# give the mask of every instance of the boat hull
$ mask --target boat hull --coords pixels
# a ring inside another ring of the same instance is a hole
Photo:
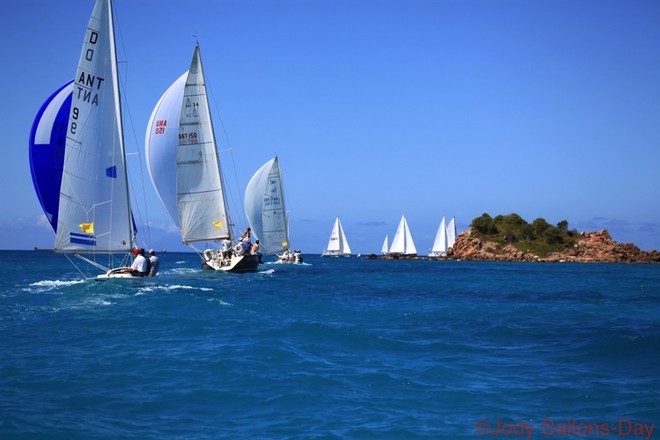
[[[227,272],[239,273],[248,272],[254,272],[258,269],[259,259],[258,255],[232,255],[228,258],[224,258],[221,251],[211,249],[207,249],[203,254],[203,267],[206,269],[219,270]]]
[[[342,253],[330,251],[327,251],[321,254],[322,257],[343,257],[347,258],[351,256],[351,254]]]
[[[108,270],[105,274],[98,275],[94,280],[98,281],[113,280],[120,280],[131,279],[135,280],[149,278],[146,276],[135,276],[129,271],[133,270],[129,267],[122,267]]]

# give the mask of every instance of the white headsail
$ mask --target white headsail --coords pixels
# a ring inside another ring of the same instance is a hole
[[[456,241],[457,236],[457,232],[455,223],[455,219],[456,218],[452,217],[447,226],[447,247],[449,248],[453,247]]]
[[[99,252],[126,252],[131,249],[134,239],[134,232],[128,189],[122,123],[111,0],[97,0],[88,24],[73,86],[73,95],[67,132],[61,189],[60,194],[55,249],[60,252],[88,253]]]
[[[389,252],[388,236],[386,235],[381,249],[381,253],[384,255],[388,254]]]
[[[289,248],[288,227],[281,171],[277,156],[262,166],[253,176],[246,187],[244,203],[247,217],[254,235],[260,242],[260,251],[265,255],[271,255]]]

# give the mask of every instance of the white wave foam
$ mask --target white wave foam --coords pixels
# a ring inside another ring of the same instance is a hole
[[[233,308],[233,304],[227,302],[217,298],[209,298],[209,302],[215,302],[223,306],[232,306]]]
[[[84,280],[73,280],[69,281],[53,280],[43,280],[45,281],[40,281],[30,284],[30,286],[43,287],[62,287],[74,285],[84,283]]]

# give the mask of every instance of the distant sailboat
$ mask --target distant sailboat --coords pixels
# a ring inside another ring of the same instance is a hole
[[[389,252],[388,236],[386,234],[381,250],[381,254],[383,255],[387,255]]]
[[[447,255],[448,244],[447,229],[446,224],[445,217],[442,217],[440,225],[437,231],[433,246],[429,255],[431,257],[438,257]]]
[[[253,176],[246,187],[244,199],[246,214],[253,233],[260,242],[260,251],[265,255],[274,255],[289,249],[289,235],[282,176],[278,158],[275,157],[262,166]]]
[[[110,0],[97,0],[88,24],[74,82],[61,87],[44,105],[35,120],[30,139],[30,154],[33,179],[42,207],[56,234],[54,251],[69,255],[73,255],[105,272],[100,278],[131,278],[130,268],[112,269],[117,255],[121,256],[121,264],[130,259],[130,251],[136,244],[136,229],[133,221],[128,188],[112,5]],[[93,259],[107,254],[107,263],[101,264]]]
[[[222,250],[210,249],[200,252],[193,244],[199,242],[227,240],[232,243],[234,236],[233,229],[224,192],[224,187],[210,111],[199,45],[196,44],[189,70],[176,80],[159,100],[149,121],[146,137],[147,162],[152,181],[164,205],[180,228],[182,242],[201,254],[205,268],[236,272],[256,271],[258,264],[258,256],[249,254],[239,245]]]
[[[417,252],[405,215],[403,215],[395,234],[389,252],[391,254],[414,256]]]
[[[351,251],[339,217],[337,217],[333,226],[329,240],[326,249],[320,256],[341,256],[348,257],[351,255]]]
[[[456,218],[452,217],[447,226],[447,247],[451,249],[454,245],[456,241],[457,236],[457,232],[455,223],[455,219]]]

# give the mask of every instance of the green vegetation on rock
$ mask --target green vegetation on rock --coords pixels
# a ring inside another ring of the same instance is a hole
[[[502,247],[510,244],[520,251],[534,254],[542,258],[553,252],[559,252],[574,246],[579,239],[579,235],[576,230],[568,230],[568,222],[564,220],[560,221],[555,227],[542,218],[537,218],[530,224],[517,214],[513,213],[505,216],[499,215],[493,218],[489,214],[485,213],[472,220],[470,227],[479,235],[482,240],[494,242]]]

